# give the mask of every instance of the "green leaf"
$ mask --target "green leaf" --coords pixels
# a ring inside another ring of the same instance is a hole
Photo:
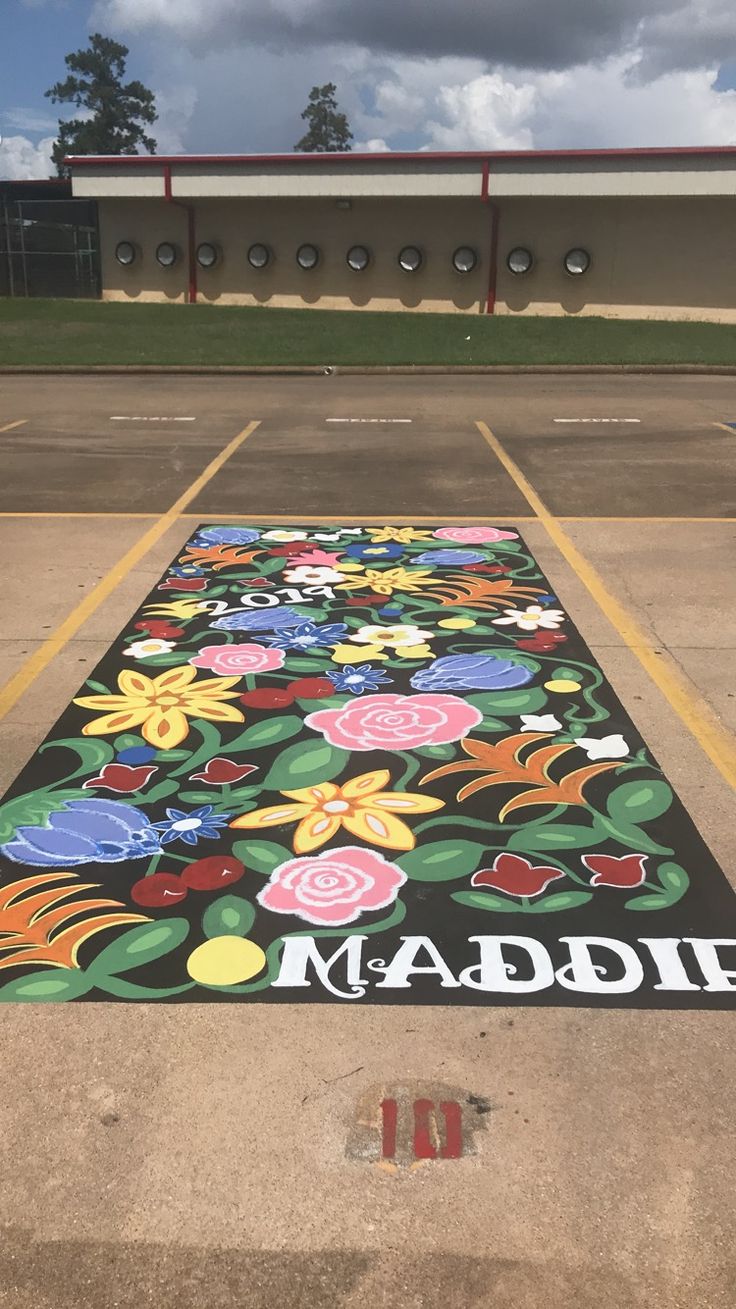
[[[593,827],[554,823],[536,826],[531,825],[523,827],[514,833],[507,842],[507,848],[515,851],[530,852],[551,852],[555,850],[576,849],[586,849],[600,842],[600,838]]]
[[[412,754],[433,759],[449,759],[455,756],[457,747],[453,744],[447,744],[412,747]]]
[[[256,914],[254,906],[248,901],[241,897],[233,895],[224,895],[208,906],[202,917],[202,928],[208,938],[229,935],[245,936],[254,922]]]
[[[93,987],[93,980],[88,974],[78,970],[47,969],[12,981],[0,989],[0,1001],[27,1002],[55,1002],[72,1000],[88,992]]]
[[[305,716],[310,713],[327,708],[339,708],[350,701],[353,697],[349,694],[337,694],[333,696],[321,697],[319,699],[297,698],[296,703],[302,710]]]
[[[641,911],[649,911],[667,908],[672,902],[667,894],[649,894],[632,898],[625,902],[624,907],[627,909]]]
[[[192,720],[192,726],[195,727],[201,738],[202,744],[188,759],[177,768],[173,770],[171,776],[176,777],[195,770],[220,753],[221,745],[221,733],[215,725],[205,720]]]
[[[290,671],[295,671],[318,674],[323,673],[326,665],[326,661],[302,656],[288,656],[286,660],[285,667]]]
[[[607,801],[607,810],[613,820],[624,824],[639,823],[659,817],[669,809],[673,800],[673,794],[667,783],[656,779],[649,781],[634,781],[623,783],[610,794]]]
[[[143,659],[134,661],[137,663],[143,665],[144,669],[149,665],[166,667],[178,665],[186,662],[190,653],[194,651],[188,651],[181,647],[177,651],[163,652],[155,655],[147,656]]]
[[[178,749],[160,750],[156,751],[155,756],[156,761],[169,762],[177,761],[189,758],[191,751]]]
[[[151,921],[127,931],[104,949],[88,967],[87,972],[93,979],[97,976],[115,975],[133,968],[145,965],[168,954],[182,944],[190,930],[189,920],[183,918],[174,918],[163,921]]]
[[[476,871],[483,858],[486,847],[481,844],[464,840],[447,840],[421,846],[395,860],[411,880],[430,882],[448,881],[467,875]]]
[[[160,782],[149,790],[145,792],[145,803],[148,804],[158,801],[178,791],[179,785],[177,781],[172,778],[170,778]]]
[[[500,714],[509,717],[524,713],[533,713],[547,705],[548,697],[542,688],[537,687],[523,688],[524,687],[502,691],[490,692],[467,697],[468,702],[485,714],[493,716]]]
[[[662,885],[669,892],[669,902],[674,903],[682,897],[690,885],[690,880],[687,873],[679,864],[672,862],[666,862],[659,865],[657,872],[657,876]]]
[[[106,685],[88,678],[84,685],[90,688],[94,692],[107,695],[111,694],[110,689]]]
[[[78,777],[96,772],[113,758],[114,754],[113,746],[104,741],[84,738],[67,738],[51,740],[42,745],[39,749],[39,754],[53,747],[65,747],[72,751],[78,756],[80,763],[74,772],[65,776],[64,781],[68,782]]]
[[[301,742],[282,751],[275,761],[266,777],[264,784],[266,788],[280,791],[311,786],[334,778],[343,771],[351,757],[349,751],[332,746],[323,739]]]
[[[233,741],[228,743],[224,748],[228,755],[252,749],[262,748],[297,735],[303,728],[303,720],[294,714],[270,716],[246,729]]]
[[[451,898],[458,903],[468,907],[506,913],[523,911],[523,904],[510,900],[492,894],[478,891],[452,893]]]
[[[40,790],[13,799],[0,806],[0,842],[4,843],[12,838],[19,826],[43,826],[51,814],[63,809],[66,801],[85,798],[92,798],[92,792],[77,788],[61,788],[55,791]]]
[[[130,733],[123,733],[114,738],[113,745],[115,752],[120,752],[127,749],[146,747],[148,744],[141,735]],[[157,752],[160,754],[165,752]]]
[[[526,911],[544,913],[562,911],[580,906],[593,899],[593,893],[578,891],[566,891],[547,896],[529,905]]]
[[[277,843],[260,840],[243,839],[235,842],[232,848],[233,855],[241,861],[246,867],[250,871],[270,876],[273,870],[289,859],[293,857],[292,852]]]

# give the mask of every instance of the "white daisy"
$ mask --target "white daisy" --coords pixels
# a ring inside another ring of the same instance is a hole
[[[167,640],[150,638],[134,642],[123,651],[124,655],[137,659],[145,659],[163,653],[167,653],[175,649],[175,643]]]
[[[564,612],[553,609],[546,609],[539,605],[530,605],[523,611],[516,609],[504,610],[505,616],[492,620],[497,625],[515,625],[524,631],[535,631],[539,628],[548,629],[557,629],[565,617]]]
[[[332,567],[324,566],[317,566],[299,565],[285,570],[283,575],[285,582],[306,585],[317,585],[332,582],[340,582],[344,580],[343,574]]]

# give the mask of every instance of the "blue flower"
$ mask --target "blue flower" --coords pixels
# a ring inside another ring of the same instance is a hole
[[[524,665],[496,655],[459,655],[439,658],[427,668],[418,670],[409,680],[415,690],[437,692],[453,689],[501,690],[523,686],[533,678],[533,672]]]
[[[209,624],[212,628],[228,630],[265,631],[301,625],[304,621],[303,617],[287,606],[250,610],[226,615]]]
[[[380,562],[400,558],[405,552],[404,547],[397,543],[377,543],[373,544],[349,544],[344,552],[352,558],[369,562],[376,561]]]
[[[121,750],[117,754],[117,760],[122,763],[132,765],[148,763],[155,758],[157,752],[155,748],[148,746],[138,746]]]
[[[486,555],[477,551],[450,549],[427,550],[414,561],[421,564],[440,566],[444,565],[453,566],[467,565],[485,562]]]
[[[179,839],[190,845],[196,845],[200,838],[217,838],[222,828],[227,826],[232,815],[226,814],[214,815],[212,805],[205,805],[189,813],[171,808],[166,808],[167,820],[154,824],[155,828],[163,833],[160,839],[163,846]]]
[[[394,679],[386,675],[383,670],[374,668],[369,663],[359,666],[345,665],[342,670],[330,672],[326,674],[335,687],[336,691],[349,692],[355,695],[359,695],[366,691],[375,691],[381,684],[391,683]]]
[[[215,544],[247,545],[260,538],[260,532],[251,528],[232,526],[207,526],[198,531],[193,542],[197,546],[204,547]]]
[[[160,838],[144,813],[125,803],[99,799],[69,800],[62,808],[51,813],[44,824],[19,827],[12,839],[0,848],[7,859],[35,866],[64,868],[92,862],[105,863],[122,862],[156,854],[161,850]]]
[[[205,575],[205,570],[194,564],[175,566],[170,567],[168,575],[181,579],[196,577],[200,577]]]
[[[271,647],[278,648],[282,650],[332,646],[342,641],[348,630],[346,624],[331,624],[319,626],[307,621],[294,628],[281,628],[277,635],[266,639]]]

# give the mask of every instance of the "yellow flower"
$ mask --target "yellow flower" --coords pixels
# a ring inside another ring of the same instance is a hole
[[[431,570],[427,568],[407,570],[404,566],[382,570],[368,569],[361,575],[337,585],[336,589],[345,589],[349,590],[365,587],[378,595],[390,595],[396,590],[407,592],[419,591],[423,585],[436,585],[436,580],[431,577]]]
[[[342,643],[334,647],[331,658],[335,663],[353,665],[358,657],[362,660],[385,659],[389,657],[384,648],[375,644],[365,645],[358,651],[355,647]]]
[[[144,607],[144,613],[154,615],[184,619],[192,618],[201,612],[206,612],[206,603],[200,599],[188,598],[176,601],[151,605]]]
[[[368,529],[371,533],[371,541],[375,543],[392,541],[407,545],[413,541],[424,541],[432,538],[431,530],[416,530],[411,527],[396,527],[386,526],[379,529]]]
[[[329,782],[297,790],[280,792],[294,803],[277,805],[247,813],[233,820],[229,826],[238,829],[260,829],[300,820],[292,841],[295,854],[310,853],[332,838],[341,827],[364,841],[387,848],[407,851],[413,849],[416,843],[414,835],[402,820],[394,815],[401,813],[426,813],[444,807],[444,801],[408,792],[386,792],[381,789],[391,780],[389,770],[379,770],[350,779],[341,787]]]
[[[94,695],[77,698],[73,702],[82,707],[103,711],[103,717],[93,720],[82,729],[84,736],[123,732],[140,726],[144,739],[159,749],[173,748],[187,737],[189,729],[188,716],[218,722],[243,722],[244,716],[240,709],[219,702],[236,698],[238,693],[229,689],[239,681],[238,677],[209,678],[192,685],[198,671],[188,664],[167,671],[152,679],[138,671],[125,670],[117,677],[121,695]]]

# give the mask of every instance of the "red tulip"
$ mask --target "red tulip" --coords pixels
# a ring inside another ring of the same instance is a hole
[[[187,866],[181,874],[181,879],[189,889],[200,891],[209,891],[218,889],[240,880],[246,871],[242,862],[232,856],[212,855],[198,860]]]
[[[220,785],[238,782],[254,771],[257,771],[257,766],[250,764],[240,766],[233,761],[223,757],[216,757],[208,761],[204,769],[190,776],[190,780],[198,780],[210,785]]]
[[[151,620],[136,623],[134,627],[136,631],[146,631],[153,638],[174,638],[184,636],[185,632],[183,628],[173,626],[164,620]]]
[[[257,689],[245,693],[239,697],[241,703],[252,708],[260,709],[281,708],[293,703],[294,695],[290,689]]]
[[[591,878],[591,886],[606,886],[624,889],[630,889],[640,886],[645,881],[646,873],[644,866],[647,855],[633,853],[618,857],[601,854],[582,855],[582,864],[595,875]]]
[[[206,589],[208,583],[206,578],[191,578],[185,579],[171,578],[160,584],[157,589],[178,591],[185,592],[198,592]]]
[[[306,545],[304,541],[286,542],[285,543],[275,546],[269,550],[269,554],[276,557],[287,557],[292,555],[299,554],[305,549]]]
[[[502,853],[497,856],[491,869],[484,869],[474,873],[470,884],[475,887],[491,887],[513,896],[534,897],[544,891],[549,883],[565,876],[564,872],[549,866],[533,866],[526,858],[510,853]]]
[[[320,699],[333,695],[335,691],[334,683],[325,677],[305,677],[294,681],[288,684],[288,689],[294,698],[313,699]]]
[[[249,589],[256,587],[267,587],[275,585],[272,580],[268,578],[259,576],[251,579],[243,580],[243,586]]]
[[[120,793],[128,793],[137,791],[147,784],[153,774],[158,771],[158,767],[148,765],[132,766],[119,763],[109,763],[102,768],[99,776],[88,780],[83,785],[83,789],[99,787]]]
[[[188,891],[178,875],[168,872],[157,872],[136,882],[131,889],[131,896],[134,902],[145,907],[157,908],[175,904],[186,898]]]
[[[491,565],[487,564],[480,563],[462,566],[464,571],[470,571],[483,574],[503,574],[511,572],[511,567],[494,564]]]
[[[373,594],[368,594],[361,597],[350,597],[345,600],[345,604],[359,606],[383,606],[390,603],[390,597]]]
[[[529,638],[517,640],[515,644],[518,648],[532,652],[545,653],[553,651],[556,645],[564,642],[568,639],[566,635],[555,632],[545,631],[540,632]]]

